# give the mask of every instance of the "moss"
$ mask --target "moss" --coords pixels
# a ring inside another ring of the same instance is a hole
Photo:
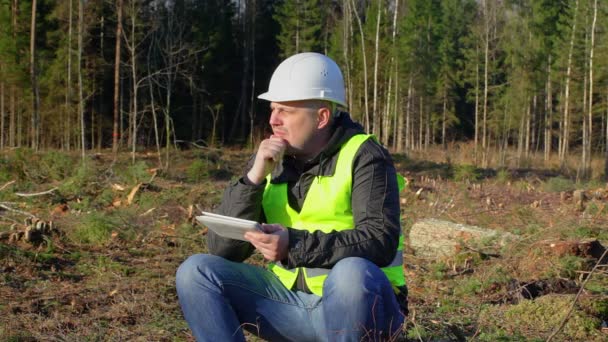
[[[531,338],[546,338],[559,326],[570,310],[575,295],[547,295],[532,301],[526,300],[516,305],[506,306],[490,306],[482,309],[479,320],[481,331],[487,334],[494,334],[501,331],[512,336],[519,335]],[[605,338],[598,330],[600,319],[580,309],[581,305],[577,305],[558,336],[558,340],[573,341],[599,341]]]

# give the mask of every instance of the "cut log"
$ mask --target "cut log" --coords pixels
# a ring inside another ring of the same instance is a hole
[[[452,256],[464,249],[478,250],[481,244],[487,248],[504,246],[507,242],[517,239],[515,235],[469,225],[461,224],[435,219],[427,219],[415,223],[412,227],[409,236],[410,245],[415,255],[427,258],[439,258]]]

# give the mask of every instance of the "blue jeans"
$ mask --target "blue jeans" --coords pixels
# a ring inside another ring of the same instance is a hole
[[[214,255],[199,254],[192,256],[179,266],[176,277],[177,292],[182,310],[191,330],[198,341],[244,341],[244,329],[268,341],[340,341],[387,340],[399,333],[404,318],[401,313],[390,283],[382,271],[374,264],[366,259],[353,257],[341,260],[334,266],[324,284],[323,297],[287,289],[273,273],[263,268],[243,263],[235,263]]]

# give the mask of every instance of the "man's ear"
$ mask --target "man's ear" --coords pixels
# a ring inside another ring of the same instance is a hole
[[[318,121],[317,128],[321,129],[328,126],[331,120],[331,116],[332,114],[330,109],[326,107],[321,107],[318,111],[317,113],[318,117]]]

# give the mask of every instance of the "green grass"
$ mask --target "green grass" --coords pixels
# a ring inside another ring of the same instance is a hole
[[[75,227],[74,231],[69,234],[69,237],[74,241],[81,244],[104,245],[111,239],[112,232],[116,230],[118,226],[117,220],[106,214],[94,212],[85,216],[84,214],[80,224]]]

